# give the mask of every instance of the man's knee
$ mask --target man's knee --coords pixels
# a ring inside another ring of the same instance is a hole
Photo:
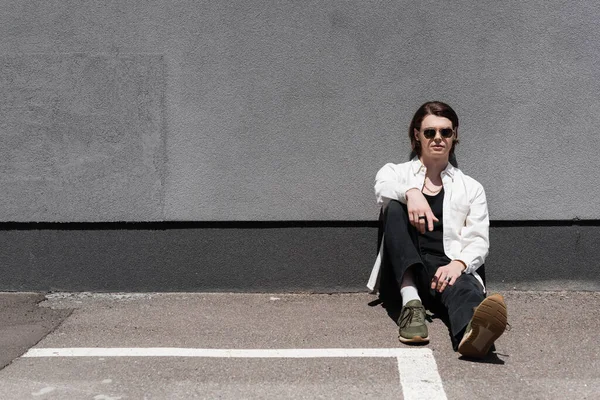
[[[477,279],[473,275],[469,274],[462,274],[455,282],[452,286],[447,286],[443,293],[443,297],[460,297],[466,295],[479,295],[484,296],[483,289]]]
[[[388,204],[385,210],[385,214],[386,218],[390,218],[397,219],[399,218],[406,219],[407,215],[407,210],[406,205],[397,200],[391,200]]]

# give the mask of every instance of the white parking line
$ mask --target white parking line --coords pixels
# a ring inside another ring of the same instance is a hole
[[[160,347],[158,348],[34,348],[25,353],[22,357],[204,357],[227,358],[303,358],[356,357],[379,358],[401,357],[405,354],[417,351],[420,354],[431,353],[430,349],[389,349],[383,348],[363,349],[359,348],[307,349],[217,349]]]
[[[414,352],[404,353],[402,357],[398,356],[398,367],[403,394],[405,399],[446,399],[446,397],[442,382],[438,372],[437,365],[434,358],[433,353],[430,351],[418,354]]]
[[[405,400],[423,399],[440,400],[447,399],[432,351],[426,348],[403,349],[399,348],[353,348],[293,349],[214,349],[158,347],[160,348],[32,348],[21,357],[32,358],[61,357],[194,357],[217,358],[393,358],[397,359],[400,382]]]

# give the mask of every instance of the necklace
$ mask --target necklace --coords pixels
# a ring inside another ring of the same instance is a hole
[[[424,188],[428,190],[430,193],[434,195],[439,193],[443,189],[443,185],[438,189],[437,190],[433,190],[427,186],[427,181],[425,178],[424,184]]]

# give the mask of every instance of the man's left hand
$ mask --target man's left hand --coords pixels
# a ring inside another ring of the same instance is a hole
[[[441,293],[445,290],[447,286],[452,286],[460,276],[465,268],[465,266],[461,261],[453,260],[448,264],[444,266],[439,267],[436,272],[432,280],[431,284],[431,288]]]

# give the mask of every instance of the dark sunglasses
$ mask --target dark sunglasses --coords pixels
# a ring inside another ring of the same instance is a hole
[[[437,130],[432,128],[428,128],[423,130],[423,134],[426,139],[433,139],[436,135]],[[454,130],[450,128],[443,128],[438,130],[443,138],[449,138],[453,136],[454,132]]]

